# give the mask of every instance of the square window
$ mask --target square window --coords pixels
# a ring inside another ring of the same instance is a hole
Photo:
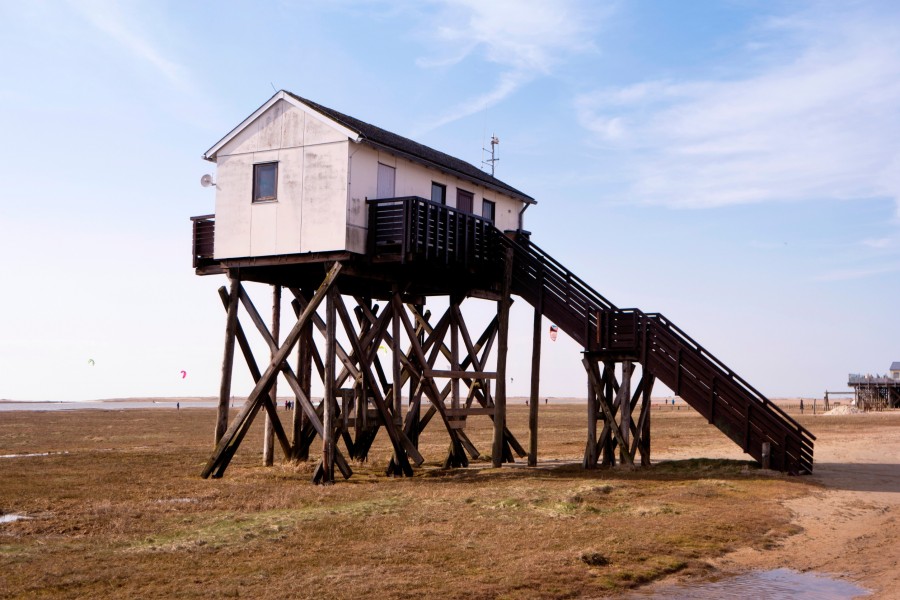
[[[277,180],[278,162],[254,164],[253,181],[253,202],[269,201],[273,201],[277,199]]]
[[[482,213],[482,217],[488,220],[492,223],[494,223],[495,215],[495,202],[487,200],[483,200]]]
[[[439,204],[446,205],[446,186],[438,183],[432,182],[431,195],[431,201]]]

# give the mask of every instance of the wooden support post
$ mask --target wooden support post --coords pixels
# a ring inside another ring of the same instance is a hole
[[[642,393],[642,400],[641,411],[638,430],[639,430],[640,442],[638,448],[640,452],[642,466],[651,466],[651,418],[652,410],[651,401],[652,397],[651,393],[655,380],[654,376],[644,371],[643,377],[644,383]]]
[[[494,468],[499,468],[503,463],[504,440],[504,432],[506,428],[506,395],[508,339],[509,313],[511,302],[510,296],[513,268],[513,248],[505,248],[504,271],[501,289],[501,298],[498,303],[498,323],[499,327],[498,340],[497,372],[498,376],[496,396],[495,397],[494,430],[492,450],[492,464]]]
[[[271,350],[271,357],[276,352],[280,334],[281,290],[281,285],[273,285],[273,298],[271,334],[274,344]],[[273,419],[278,419],[267,412],[265,420],[263,447],[263,458],[264,466],[272,466],[274,462],[274,428]],[[272,405],[277,410],[278,405],[277,396],[277,378],[273,382],[269,392]]]
[[[399,318],[396,314],[392,319],[392,336],[393,340],[392,355],[392,385],[393,407],[393,418],[398,429],[402,427],[402,393],[401,370],[401,354],[403,351],[400,345],[400,322]],[[399,300],[400,291],[398,285],[393,286],[393,295],[398,296],[398,301],[392,304],[394,307],[398,307],[402,310],[403,304]]]
[[[634,367],[632,361],[625,360],[622,364],[622,379],[619,391],[619,403],[620,425],[621,436],[624,445],[620,445],[620,462],[623,463],[633,462],[630,451],[631,407],[630,403],[631,399],[631,380]]]
[[[335,385],[336,325],[336,317],[335,296],[337,291],[333,288],[328,291],[326,299],[326,331],[324,399],[323,428],[324,426],[322,461],[322,477],[320,483],[324,485],[334,484],[335,425]]]
[[[341,263],[335,263],[323,281],[313,299],[304,311],[250,394],[244,406],[220,440],[214,452],[201,473],[201,477],[208,478],[215,469],[217,478],[223,473],[260,406],[268,400],[267,396],[263,399],[278,372],[289,367],[284,361],[299,339],[302,328],[336,280],[341,270]],[[289,383],[294,388],[294,382],[289,378]]]
[[[239,322],[238,322],[235,332],[236,340],[242,352],[254,383],[257,383],[261,377],[261,374],[255,360],[249,343]],[[272,421],[274,426],[274,432],[278,439],[281,445],[283,453],[288,456],[290,452],[290,443],[278,419]],[[224,287],[219,287],[219,294],[224,308],[227,314],[229,304],[229,295]],[[269,402],[265,402],[267,412],[274,413],[276,408]]]
[[[606,418],[609,430],[620,448],[626,448],[623,458],[626,464],[633,467],[633,462],[628,451],[628,447],[619,429],[616,425],[615,418],[610,405],[605,399],[600,398],[600,407]],[[600,387],[600,380],[594,366],[588,358],[584,358],[583,361],[592,385],[596,388]],[[628,401],[627,397],[623,405],[627,406]],[[618,409],[621,411],[623,406]]]
[[[228,429],[228,419],[230,404],[235,336],[238,319],[239,296],[241,285],[239,276],[237,272],[229,272],[230,280],[230,287],[228,311],[226,319],[224,353],[221,372],[221,377],[217,420],[215,432],[215,443],[217,446]]]
[[[540,373],[541,356],[543,297],[543,274],[542,266],[538,276],[538,296],[534,307],[533,328],[533,336],[529,409],[529,443],[528,466],[536,466],[537,462],[538,434],[538,420]],[[596,418],[593,426],[596,428]],[[588,401],[590,402],[590,392]]]
[[[297,374],[299,386],[308,399],[311,394],[311,388],[313,353],[313,324],[311,319],[302,329],[298,345],[297,368]],[[299,396],[295,394],[295,403],[292,418],[292,459],[306,461],[309,457],[309,445],[302,441],[303,431],[307,428],[309,421],[301,405]],[[308,303],[313,295],[307,290],[303,290],[302,294]],[[298,319],[302,310],[298,302],[294,306]]]
[[[587,375],[587,442],[584,455],[583,466],[586,469],[595,469],[599,458],[598,451],[597,426],[598,418],[598,394],[602,394],[602,390],[597,390],[594,385],[590,373],[590,369],[586,366],[588,370]]]
[[[604,425],[603,432],[600,436],[600,451],[602,454],[602,464],[608,466],[613,466],[616,464],[615,453],[615,441],[611,433],[616,426],[614,417],[616,409],[614,403],[617,386],[615,379],[615,363],[611,361],[604,361],[603,382],[603,392],[599,393],[597,398],[598,402],[605,402],[610,409],[613,416],[612,420],[608,420],[604,412]]]

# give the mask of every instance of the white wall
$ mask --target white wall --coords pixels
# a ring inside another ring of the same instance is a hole
[[[396,168],[395,196],[399,197],[408,196],[417,196],[430,199],[432,182],[443,184],[447,189],[447,205],[456,207],[456,189],[462,189],[474,193],[473,210],[476,215],[482,215],[483,199],[496,202],[495,224],[500,230],[518,229],[518,215],[524,203],[516,199],[451,175],[364,145],[351,144],[350,151],[351,176],[350,185],[350,208],[354,215],[348,217],[348,226],[366,227],[365,211],[353,211],[353,207],[364,204],[366,198],[376,199],[377,166],[379,162]]]
[[[279,101],[222,147],[217,154],[217,180],[215,258],[219,259],[340,250],[345,249],[348,138],[343,133],[327,125],[320,119],[285,101]],[[277,201],[252,203],[253,164],[278,161]]]

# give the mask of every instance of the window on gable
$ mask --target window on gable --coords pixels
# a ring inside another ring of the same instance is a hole
[[[446,204],[446,186],[432,181],[431,196],[431,200],[436,203],[444,205]]]
[[[255,164],[253,174],[253,202],[275,201],[277,198],[277,184],[278,162],[267,163]]]
[[[483,200],[482,207],[482,217],[488,220],[492,223],[494,223],[495,217],[495,202],[487,200]]]

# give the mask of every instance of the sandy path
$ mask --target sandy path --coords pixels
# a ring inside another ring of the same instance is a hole
[[[813,570],[853,582],[874,592],[873,598],[900,598],[900,446],[900,415],[879,413],[851,417],[866,421],[865,427],[850,427],[845,430],[817,432],[815,427],[810,427],[817,435],[814,474],[810,479],[824,486],[819,492],[785,503],[794,513],[794,522],[804,531],[789,538],[778,548],[766,550],[741,549],[718,560],[716,565],[724,571],[786,567],[801,571]]]

